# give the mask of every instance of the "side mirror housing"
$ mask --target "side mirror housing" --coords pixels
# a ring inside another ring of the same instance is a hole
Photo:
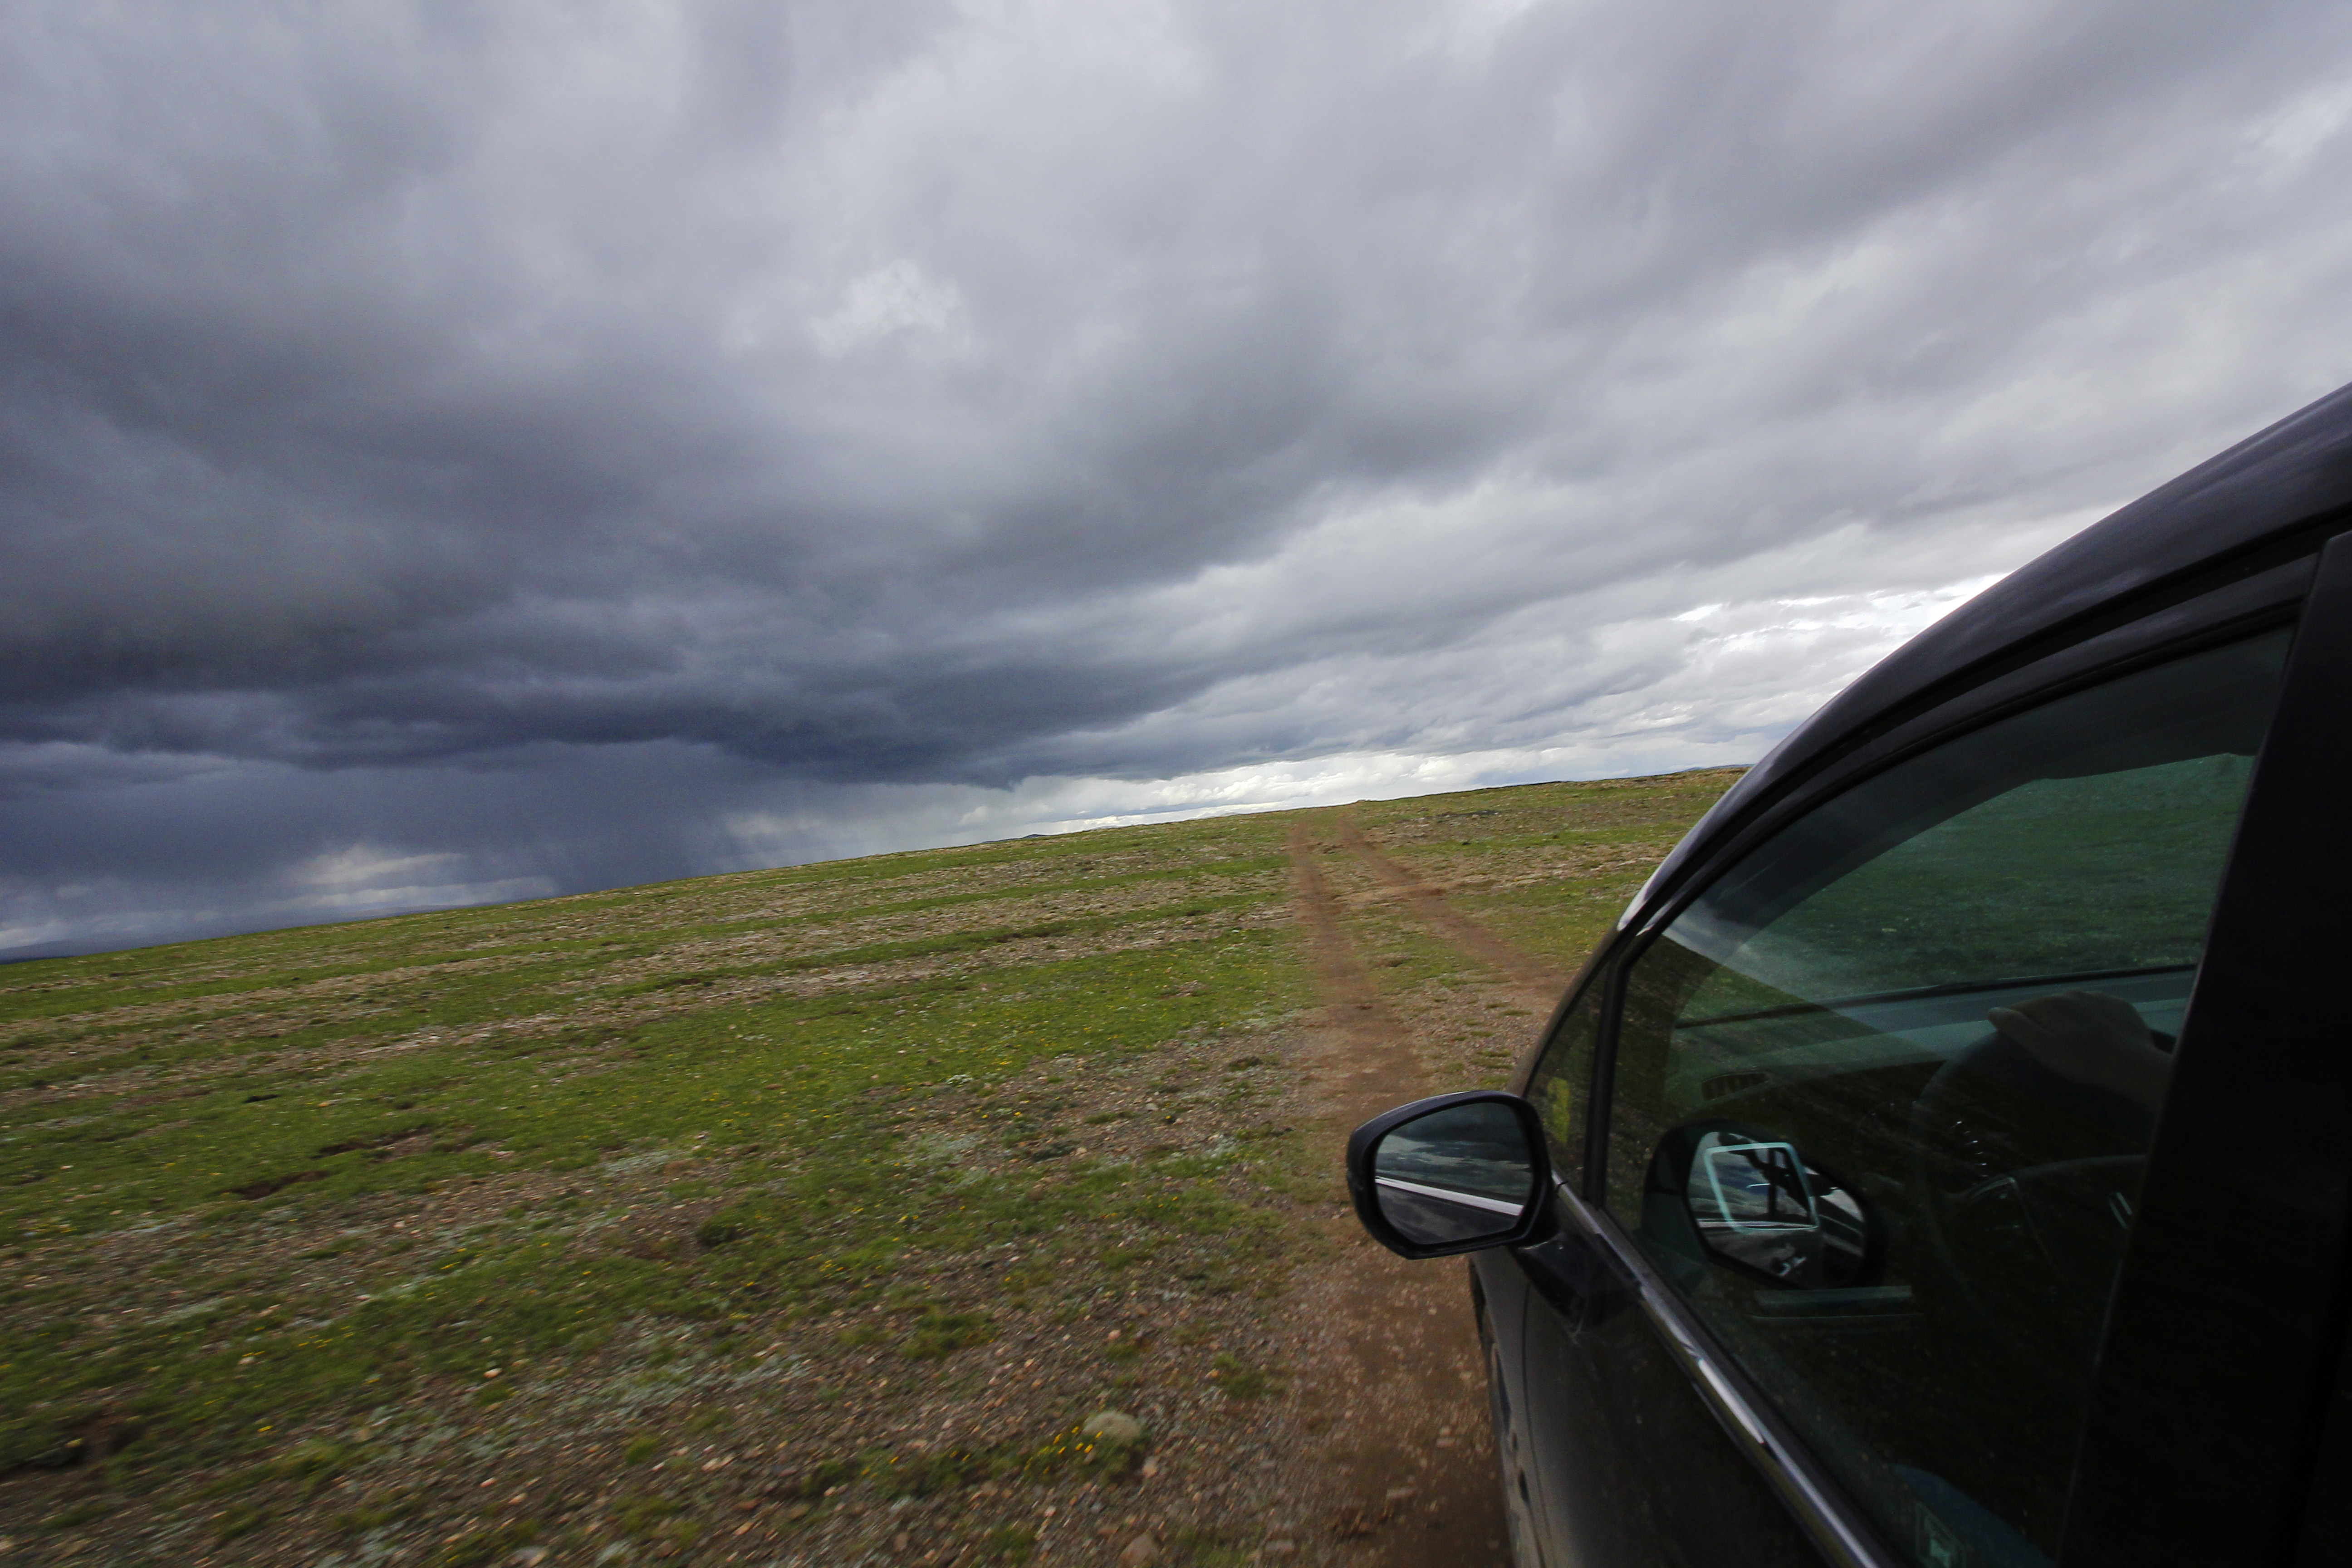
[[[1528,1243],[1549,1232],[1551,1181],[1540,1123],[1532,1105],[1515,1095],[1489,1090],[1428,1098],[1387,1112],[1358,1128],[1349,1140],[1346,1158],[1349,1184],[1359,1219],[1374,1239],[1404,1258],[1424,1258]]]

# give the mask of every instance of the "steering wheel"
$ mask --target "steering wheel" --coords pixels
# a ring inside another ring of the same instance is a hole
[[[2087,1366],[2120,1263],[2145,1163],[2146,1115],[2116,1098],[2063,1078],[2034,1060],[2023,1048],[1996,1031],[1971,1044],[1937,1068],[1912,1106],[1909,1127],[1913,1226],[1939,1286],[1961,1310],[2020,1350],[2039,1351],[2078,1371]]]

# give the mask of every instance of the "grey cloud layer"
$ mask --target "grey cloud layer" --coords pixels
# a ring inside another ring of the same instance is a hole
[[[78,866],[138,875],[120,825],[211,780],[222,810],[316,819],[315,842],[247,847],[173,888],[273,877],[357,839],[462,858],[451,886],[666,874],[726,861],[718,817],[791,785],[1003,784],[1042,773],[1146,778],[1351,749],[1449,752],[1604,731],[1768,735],[1886,639],[1864,625],[1774,643],[1735,673],[1679,616],[1705,604],[1924,591],[1981,576],[2347,377],[2352,247],[2351,12],[2322,4],[1994,3],[1946,13],[1887,5],[751,5],[296,7],[226,1],[207,7],[16,5],[0,24],[0,786],[44,815],[6,847],[12,896],[42,900]],[[459,826],[467,794],[627,755],[631,779],[558,850]],[[636,812],[661,854],[597,847]]]

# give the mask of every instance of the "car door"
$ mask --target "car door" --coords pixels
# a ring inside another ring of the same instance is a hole
[[[2272,584],[2266,621],[2245,586],[1959,697],[1864,768],[1750,832],[1617,942],[1562,1019],[1528,1080],[1562,1174],[1559,1238],[1512,1254],[1528,1281],[1519,1374],[1537,1526],[1547,1566],[1817,1563],[2044,1568],[2060,1557],[2085,1433],[2114,1404],[2099,1359],[2197,981],[2292,642]]]
[[[1555,1026],[1528,1089],[1545,1125],[1554,1167],[1567,1178],[1552,1200],[1558,1211],[1552,1238],[1483,1266],[1482,1272],[1509,1267],[1521,1277],[1525,1300],[1518,1346],[1519,1431],[1513,1439],[1525,1472],[1506,1475],[1507,1490],[1516,1486],[1537,1550],[1522,1549],[1521,1568],[1646,1568],[1652,1564],[1733,1561],[1765,1568],[1820,1561],[1751,1464],[1732,1443],[1639,1309],[1639,1283],[1591,1231],[1574,1195],[1586,1165],[1592,1091],[1607,1016],[1615,999],[1612,970],[1594,976]],[[1708,1536],[1695,1559],[1685,1536]]]

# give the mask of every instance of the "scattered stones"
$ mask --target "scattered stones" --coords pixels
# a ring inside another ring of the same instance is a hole
[[[1117,1560],[1119,1568],[1156,1568],[1163,1560],[1161,1548],[1158,1541],[1149,1533],[1137,1535],[1122,1549]]]

